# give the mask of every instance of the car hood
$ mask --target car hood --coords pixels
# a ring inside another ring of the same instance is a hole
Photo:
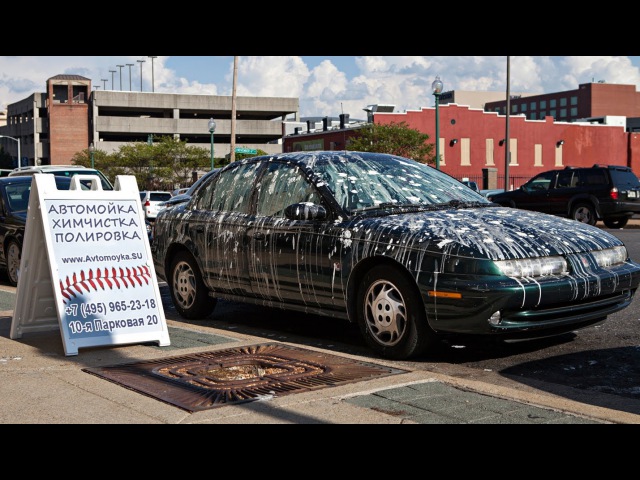
[[[573,220],[537,212],[503,207],[466,208],[362,218],[355,220],[350,231],[352,239],[372,241],[385,244],[390,248],[417,248],[443,254],[495,260],[569,254],[608,248],[622,243],[617,237],[599,228]]]

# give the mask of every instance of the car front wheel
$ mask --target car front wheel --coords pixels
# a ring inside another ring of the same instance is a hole
[[[577,221],[591,225],[595,225],[597,221],[597,218],[595,210],[590,204],[582,203],[574,206],[571,213],[571,218]]]
[[[18,278],[21,260],[21,247],[16,241],[12,240],[8,244],[6,252],[7,270],[7,274],[9,282],[12,286],[17,286],[18,282]]]
[[[435,334],[428,325],[424,305],[420,298],[418,290],[408,277],[395,268],[383,265],[371,268],[364,277],[357,294],[357,317],[361,333],[369,347],[383,357],[391,359],[406,359],[420,355],[438,343]]]
[[[170,293],[172,301],[177,311],[183,318],[190,319],[203,319],[210,315],[216,306],[217,300],[209,296],[209,291],[203,282],[201,274],[197,264],[193,258],[189,253],[183,251],[175,255],[171,262],[168,275]]]

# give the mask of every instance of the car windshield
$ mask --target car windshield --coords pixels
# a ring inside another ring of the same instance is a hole
[[[331,190],[339,204],[348,211],[355,212],[374,208],[398,206],[428,206],[448,204],[489,203],[486,198],[462,184],[452,177],[425,164],[397,157],[390,157],[386,155],[373,155],[364,159],[358,156],[344,157],[337,156],[327,157],[319,157],[312,170],[318,174],[321,180],[318,185],[324,184]]]

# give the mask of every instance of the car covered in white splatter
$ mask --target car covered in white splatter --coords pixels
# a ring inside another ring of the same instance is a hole
[[[188,201],[159,213],[155,223],[152,252],[157,275],[167,282],[173,304],[183,319],[206,319],[213,313],[218,298],[339,318],[358,324],[366,344],[382,358],[403,359],[429,354],[446,338],[466,335],[507,340],[520,340],[566,333],[604,321],[608,316],[629,306],[640,282],[640,265],[630,259],[623,243],[615,236],[596,227],[551,215],[498,206],[442,171],[410,159],[387,154],[346,151],[318,151],[259,156],[230,163],[209,179]]]

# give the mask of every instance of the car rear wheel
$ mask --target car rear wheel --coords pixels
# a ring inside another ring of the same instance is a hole
[[[183,251],[175,255],[171,262],[169,270],[169,288],[172,301],[177,311],[183,318],[190,319],[203,319],[210,315],[216,306],[217,300],[209,296],[209,291],[203,282],[202,277],[197,264],[193,258],[189,253]]]
[[[571,218],[577,221],[591,225],[595,225],[597,221],[596,213],[594,207],[591,205],[586,203],[582,203],[574,206],[571,213]]]
[[[613,219],[609,218],[603,220],[603,223],[609,228],[616,229],[620,228],[624,228],[627,224],[629,219],[628,217],[620,217],[622,218],[617,218]]]
[[[20,267],[21,257],[21,247],[17,241],[11,240],[8,245],[6,250],[7,272],[8,279],[9,283],[13,286],[17,286],[18,282],[18,276]]]
[[[384,265],[371,268],[364,277],[357,294],[357,317],[361,333],[369,347],[383,357],[391,359],[405,359],[423,354],[431,347],[438,343],[435,334],[428,325],[424,305],[420,298],[417,288],[408,277],[395,268]]]

